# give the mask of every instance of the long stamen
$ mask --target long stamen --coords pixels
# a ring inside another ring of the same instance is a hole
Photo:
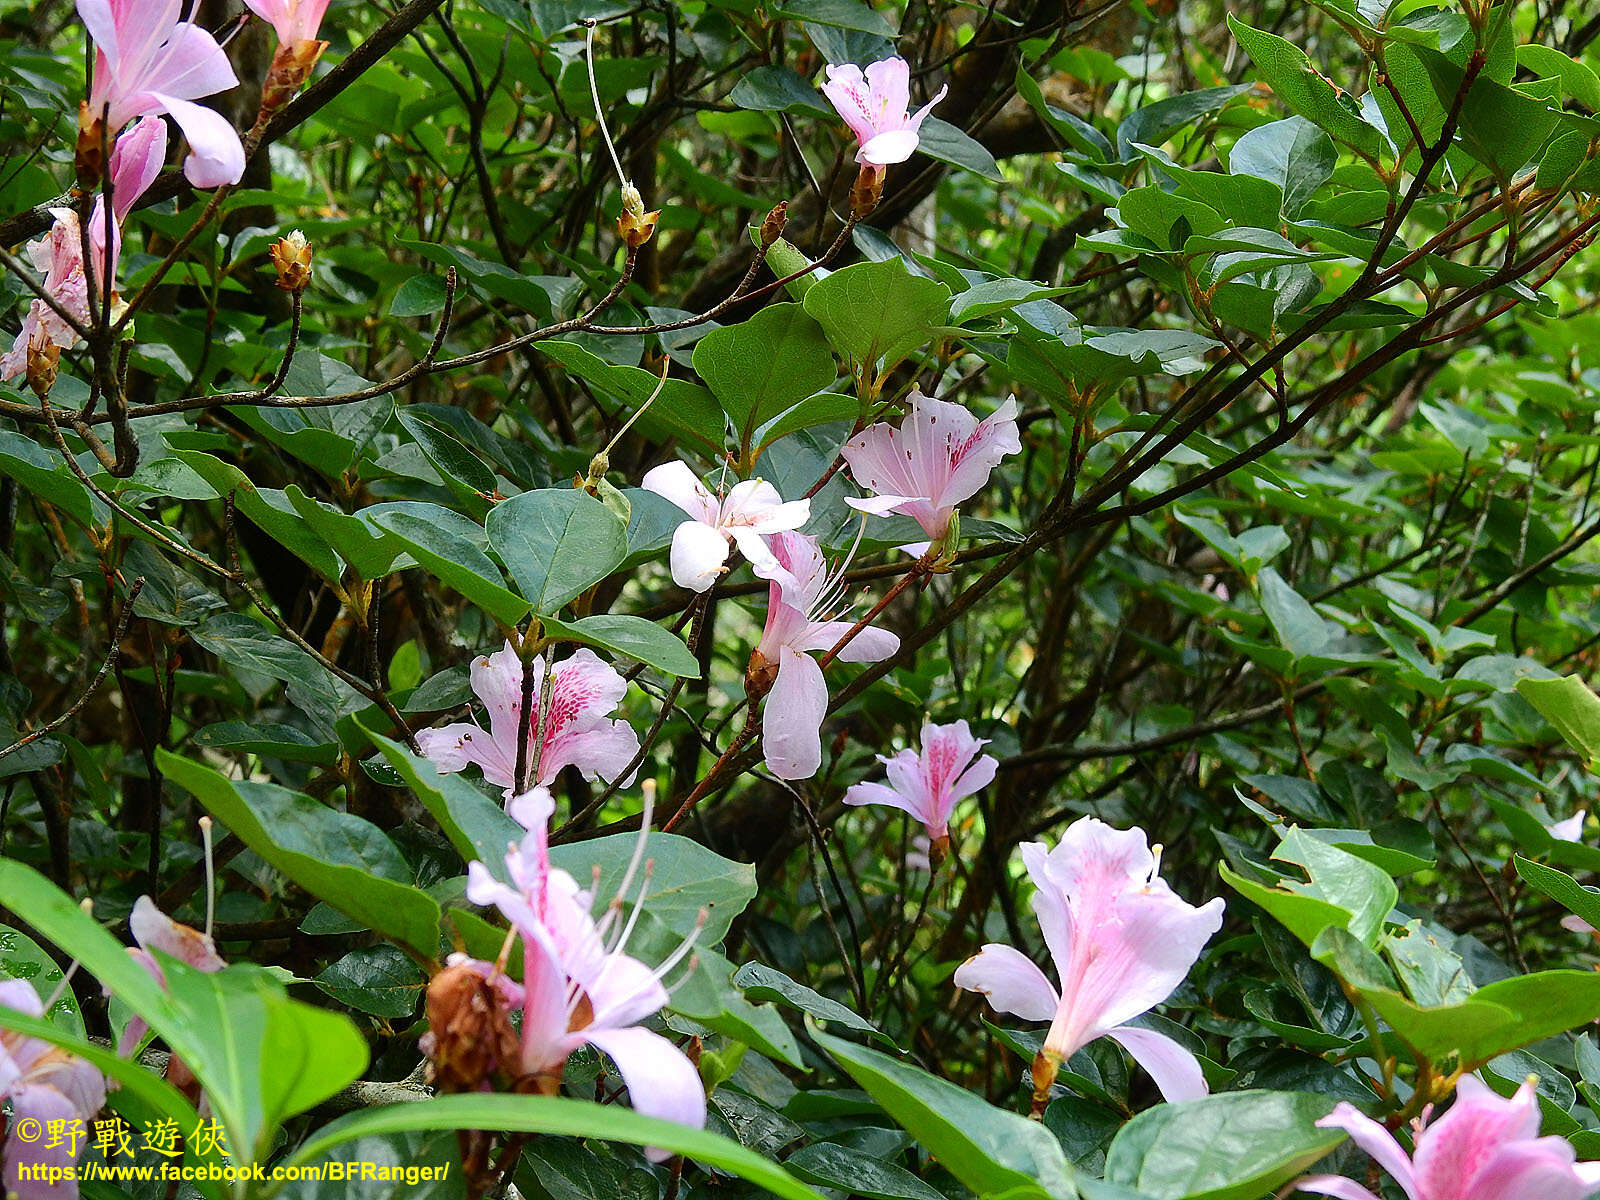
[[[646,863],[644,870],[644,881],[639,895],[632,905],[628,918],[613,945],[608,948],[607,953],[611,955],[620,954],[635,928],[648,893],[649,883],[653,869],[653,860]],[[614,903],[613,911],[622,904],[620,897]]]
[[[594,34],[598,23],[593,18],[584,22],[587,27],[585,49],[587,71],[596,119],[613,162],[619,182],[625,190],[630,185],[622,167],[606,123],[599,95],[593,55]]]
[[[214,925],[216,892],[214,856],[212,835],[213,821],[209,816],[201,816],[198,822],[203,844],[206,887],[206,914],[204,932],[208,939],[212,936]]]
[[[694,930],[683,941],[653,972],[654,977],[659,981],[696,948],[697,941],[707,922],[709,915],[707,910],[703,908],[699,912]]]
[[[49,1014],[69,986],[70,982],[80,965],[78,960],[74,958],[69,962],[56,986],[44,1003],[43,1012]],[[87,915],[92,915],[93,903],[92,899],[86,898],[80,902],[80,909]]]
[[[615,899],[620,900],[625,898],[640,864],[644,858],[651,829],[657,785],[653,778],[648,778],[641,783],[643,806],[641,813],[640,832],[627,868],[615,895]]]

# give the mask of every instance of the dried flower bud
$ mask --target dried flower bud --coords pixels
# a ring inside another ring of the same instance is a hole
[[[433,977],[426,990],[425,1009],[430,1031],[425,1044],[435,1082],[441,1092],[471,1092],[481,1090],[484,1083],[514,1067],[518,1053],[518,1040],[509,1020],[505,998],[496,983],[484,974],[485,964],[456,961]]]
[[[278,274],[277,286],[293,293],[303,292],[311,280],[313,249],[301,231],[297,230],[271,244],[269,250],[273,264]]]
[[[303,40],[278,45],[263,85],[259,113],[256,124],[259,129],[299,90],[311,73],[320,57],[330,43],[325,41]]]
[[[104,121],[98,116],[92,115],[87,101],[80,102],[78,122],[79,126],[75,156],[75,169],[79,186],[87,191],[97,187],[104,174],[107,141]]]
[[[762,251],[768,249],[782,236],[787,224],[787,201],[780,201],[771,210],[762,223],[760,231]]]
[[[57,376],[60,348],[46,336],[42,323],[37,323],[29,342],[25,363],[25,373],[28,384],[38,398],[44,400],[51,390]]]
[[[745,680],[746,695],[749,703],[753,704],[768,693],[776,680],[777,664],[769,662],[764,654],[758,649],[752,652],[747,668]]]
[[[623,185],[621,193],[623,213],[637,220],[645,216],[645,210],[641,194],[632,183],[628,182]]]
[[[853,219],[858,220],[863,219],[875,209],[880,201],[886,172],[884,167],[871,164],[863,163],[851,191],[851,214]]]

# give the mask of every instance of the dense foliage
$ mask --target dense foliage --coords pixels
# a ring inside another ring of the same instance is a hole
[[[519,1195],[547,1200],[713,1196],[1250,1200],[1293,1192],[1438,1200],[1581,1200],[1600,1187],[1600,902],[1592,762],[1600,750],[1600,558],[1600,269],[1600,7],[1575,0],[896,1],[421,0],[371,7],[300,0],[0,0],[0,1151],[5,1187],[27,1196]]]

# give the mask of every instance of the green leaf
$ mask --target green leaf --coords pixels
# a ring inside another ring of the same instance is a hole
[[[389,315],[398,318],[410,318],[438,312],[443,308],[447,294],[445,282],[441,276],[429,273],[423,273],[411,277],[401,284],[391,301]]]
[[[551,847],[551,862],[588,884],[597,866],[600,871],[594,892],[597,910],[614,896],[634,856],[652,863],[644,907],[651,915],[681,937],[696,934],[705,946],[720,943],[733,921],[756,895],[755,867],[726,859],[693,840],[682,835],[651,832],[641,852],[638,834],[624,833]],[[622,899],[631,904],[641,890],[642,880],[636,875],[631,894]],[[702,912],[706,915],[703,929],[700,924]]]
[[[989,1105],[975,1093],[881,1053],[817,1031],[812,1035],[887,1112],[961,1182],[979,1196],[1005,1192],[1017,1200],[1027,1197],[1053,1197],[1068,1200],[1077,1194],[1071,1169],[1056,1139],[1041,1125],[1015,1113]]]
[[[945,1200],[944,1195],[903,1168],[850,1147],[830,1142],[815,1142],[796,1151],[785,1160],[785,1167],[803,1180],[853,1195],[870,1197],[874,1200]]]
[[[256,854],[307,891],[377,931],[431,959],[438,953],[440,911],[437,901],[402,880],[410,873],[395,847],[374,825],[352,814],[338,812],[306,796],[272,784],[249,781],[236,782],[211,769],[159,748],[156,760],[166,778],[193,795]]]
[[[991,152],[979,142],[957,127],[930,115],[924,121],[919,131],[918,150],[927,156],[965,169],[981,177],[998,183],[1005,181]]]
[[[1318,1129],[1314,1123],[1333,1109],[1331,1098],[1303,1092],[1243,1091],[1219,1094],[1175,1104],[1164,1104],[1137,1115],[1117,1133],[1106,1155],[1105,1177],[1108,1182],[1131,1186],[1157,1200],[1255,1200],[1301,1173],[1345,1139],[1343,1131]]]
[[[1297,657],[1318,654],[1329,641],[1328,625],[1311,605],[1283,580],[1274,568],[1266,567],[1259,572],[1258,583],[1261,605],[1281,645]]]
[[[805,292],[804,310],[817,320],[838,353],[860,369],[886,373],[914,351],[933,340],[943,327],[950,300],[950,290],[938,281],[911,274],[899,256],[880,262],[857,263],[834,272]]]
[[[636,659],[674,677],[697,678],[701,675],[699,662],[678,636],[660,625],[640,617],[624,614],[597,614],[570,622],[560,621],[552,617],[541,617],[545,637],[599,647]]]
[[[1515,855],[1513,862],[1518,875],[1532,887],[1559,903],[1569,911],[1594,927],[1600,930],[1600,894],[1583,887],[1571,876],[1552,867]]]
[[[788,0],[775,10],[774,15],[811,24],[820,24],[872,34],[891,39],[896,36],[896,31],[886,18],[869,6],[856,0]]]
[[[756,111],[776,111],[804,113],[824,117],[831,117],[834,112],[817,90],[793,68],[786,66],[761,66],[742,75],[729,94],[728,100],[741,108]]]
[[[297,485],[289,484],[283,494],[302,520],[347,563],[363,579],[378,579],[389,572],[403,552],[398,540],[380,529],[376,529],[358,516],[344,512],[305,494]]]
[[[636,427],[642,433],[662,441],[675,437],[688,440],[710,456],[718,457],[724,440],[725,418],[721,408],[707,388],[686,380],[669,378],[648,410],[638,418]],[[540,352],[562,364],[570,372],[624,403],[629,413],[637,411],[662,383],[657,374],[639,367],[611,364],[576,343],[550,339],[536,344]]]
[[[1292,219],[1323,183],[1330,178],[1337,163],[1337,153],[1330,138],[1304,118],[1296,116],[1257,127],[1241,136],[1230,151],[1229,172],[1268,180],[1280,188],[1283,195],[1283,212]]]
[[[63,970],[41,946],[25,933],[5,925],[0,925],[0,978],[29,980],[43,1003],[56,993],[64,975]],[[59,997],[44,1015],[51,1023],[71,1034],[81,1037],[86,1033],[83,1018],[73,989],[66,987],[59,989]]]
[[[740,1177],[785,1200],[821,1200],[820,1196],[778,1165],[728,1139],[704,1131],[645,1116],[620,1107],[558,1097],[466,1094],[445,1096],[411,1104],[393,1105],[351,1114],[322,1128],[295,1151],[286,1165],[297,1166],[315,1161],[336,1147],[362,1137],[410,1130],[487,1129],[611,1140],[641,1146],[658,1146]]]
[[[1370,159],[1376,157],[1382,148],[1382,134],[1363,118],[1355,101],[1339,90],[1313,66],[1304,51],[1282,38],[1250,27],[1229,14],[1227,18],[1228,27],[1253,61],[1261,76],[1286,107],[1325,131],[1335,140],[1344,143]]]
[[[1593,766],[1600,751],[1600,698],[1579,676],[1567,676],[1559,679],[1522,679],[1517,682],[1516,691],[1536,709],[1557,731],[1568,744],[1583,754],[1587,764]]]
[[[396,415],[400,423],[416,442],[430,462],[453,491],[467,499],[487,502],[497,491],[494,473],[480,457],[454,437],[451,433],[421,414],[402,407]]]
[[[600,501],[578,489],[556,489],[530,491],[497,504],[490,512],[485,525],[489,542],[524,596],[539,615],[553,613],[617,569],[628,553],[625,524]]]
[[[1281,881],[1277,887],[1267,888],[1224,867],[1219,868],[1225,881],[1284,925],[1309,947],[1330,926],[1346,929],[1368,945],[1375,945],[1385,919],[1398,899],[1398,890],[1388,874],[1368,861],[1317,841],[1292,826],[1273,856],[1305,866],[1310,882]]]
[[[402,543],[427,571],[507,626],[517,624],[529,610],[529,603],[505,587],[501,572],[484,552],[485,531],[468,519],[441,506],[419,502],[402,502],[366,510],[364,517]]]
[[[1534,43],[1517,46],[1516,56],[1518,64],[1538,75],[1558,79],[1567,94],[1594,113],[1600,113],[1600,78],[1592,68],[1553,47]]]
[[[334,1000],[356,1010],[389,1019],[406,1017],[415,1012],[427,980],[415,963],[396,947],[382,944],[357,948],[328,966],[315,979],[316,985]]]
[[[837,366],[820,326],[798,303],[784,302],[767,305],[748,321],[715,329],[704,336],[694,348],[693,365],[746,441],[758,427],[802,400],[829,387],[837,376]]]
[[[872,1035],[894,1049],[899,1049],[896,1043],[874,1025],[845,1006],[788,977],[780,971],[757,962],[750,962],[739,968],[733,977],[733,984],[755,999],[773,1001],[807,1014],[817,1020],[834,1023]]]

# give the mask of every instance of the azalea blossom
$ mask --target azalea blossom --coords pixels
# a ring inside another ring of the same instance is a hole
[[[890,783],[862,782],[850,787],[843,798],[846,805],[884,804],[905,811],[924,824],[932,854],[941,856],[948,849],[950,817],[957,802],[979,791],[993,780],[998,763],[991,755],[979,753],[988,741],[973,737],[965,719],[947,725],[923,724],[920,750],[904,748],[892,757],[878,756],[885,766]]]
[[[1554,822],[1545,826],[1548,833],[1556,840],[1574,842],[1580,841],[1587,816],[1587,809],[1580,809],[1571,816],[1563,820]]]
[[[66,1122],[66,1127],[85,1131],[106,1100],[106,1084],[103,1075],[93,1065],[47,1042],[0,1028],[0,1100],[10,1100],[13,1114],[4,1148],[3,1194],[21,1200],[75,1200],[79,1192],[76,1180],[47,1181],[31,1178],[38,1167],[62,1169],[74,1166],[88,1143],[88,1136],[53,1139],[38,1134],[53,1122]],[[0,1009],[9,1009],[29,1017],[43,1018],[46,1007],[31,983],[21,979],[0,980]],[[28,1138],[22,1137],[25,1128],[33,1134]]]
[[[79,122],[96,143],[100,136],[113,137],[131,120],[145,115],[172,115],[191,145],[184,165],[185,174],[195,187],[210,188],[238,182],[244,170],[244,149],[231,123],[219,113],[194,101],[234,88],[238,81],[214,35],[196,25],[198,2],[185,18],[182,0],[77,0],[77,9],[97,48],[92,87]]]
[[[530,713],[522,714],[523,664],[509,641],[499,653],[477,657],[471,667],[471,686],[488,711],[489,730],[467,721],[417,733],[418,750],[443,774],[458,772],[471,763],[480,767],[485,779],[505,789],[508,799],[515,790],[519,732],[525,719],[534,725],[529,734],[529,762],[538,754],[535,784],[548,785],[563,767],[574,766],[587,778],[613,782],[637,754],[640,744],[636,733],[625,721],[608,718],[626,694],[627,684],[620,674],[585,647],[552,667],[552,691],[544,718],[542,748],[534,736],[543,702],[545,662],[537,656],[531,664],[534,680]]]
[[[695,1065],[669,1040],[639,1025],[668,1002],[663,978],[693,950],[692,936],[653,970],[624,951],[644,898],[642,890],[627,921],[619,923],[622,901],[639,871],[648,837],[650,814],[647,808],[635,852],[614,899],[597,922],[592,913],[593,896],[564,871],[550,864],[547,826],[555,807],[547,789],[537,788],[512,800],[511,812],[529,831],[519,844],[510,845],[505,860],[507,883],[496,879],[480,861],[469,863],[467,896],[474,904],[496,906],[522,940],[525,967],[520,987],[505,980],[492,964],[474,963],[522,1013],[518,1089],[556,1096],[567,1057],[588,1043],[613,1060],[637,1111],[694,1128],[705,1126],[706,1096]],[[652,1149],[651,1158],[662,1160],[668,1152]]]
[[[763,745],[766,765],[781,779],[809,779],[821,765],[820,727],[826,714],[828,692],[822,669],[810,654],[833,650],[854,622],[828,618],[828,609],[842,598],[843,585],[839,578],[830,576],[816,539],[794,531],[773,534],[769,545],[783,574],[771,579],[765,628],[751,661],[750,676],[770,685],[763,712]],[[896,652],[900,642],[896,634],[868,626],[860,630],[839,652],[838,658],[850,662],[879,662]]]
[[[1062,985],[1059,993],[1040,968],[1015,947],[991,942],[957,969],[954,985],[986,995],[995,1011],[1051,1024],[1034,1067],[1035,1110],[1041,1112],[1060,1064],[1090,1042],[1107,1035],[1120,1043],[1153,1078],[1167,1101],[1196,1098],[1208,1093],[1199,1062],[1190,1051],[1163,1033],[1127,1024],[1167,998],[1186,976],[1206,943],[1222,924],[1223,902],[1219,897],[1198,908],[1187,904],[1159,876],[1159,850],[1152,852],[1141,829],[1120,830],[1086,816],[1071,824],[1053,850],[1037,842],[1021,846],[1024,864],[1037,889],[1032,904]]]
[[[915,391],[908,397],[906,417],[898,428],[880,421],[848,440],[841,452],[856,482],[876,497],[848,501],[853,507],[875,514],[896,513],[912,516],[935,543],[946,536],[957,506],[977,493],[1003,458],[1022,450],[1016,422],[1016,400],[1010,399],[981,421],[961,405],[934,399]],[[926,547],[906,547],[921,553]]]
[[[763,535],[800,528],[810,516],[810,500],[785,502],[772,484],[757,478],[736,483],[723,498],[716,497],[685,463],[677,461],[656,466],[644,475],[641,487],[665,498],[689,515],[691,519],[678,525],[673,533],[670,562],[673,579],[680,586],[696,592],[706,592],[723,572],[731,545],[736,545],[752,566],[771,572],[779,567]]]
[[[1538,1137],[1541,1119],[1533,1081],[1526,1081],[1509,1100],[1500,1097],[1474,1076],[1466,1075],[1457,1084],[1455,1101],[1443,1117],[1429,1123],[1426,1116],[1415,1123],[1415,1149],[1410,1158],[1389,1130],[1344,1101],[1316,1125],[1343,1130],[1396,1181],[1409,1200],[1583,1200],[1600,1188],[1600,1162],[1577,1162],[1573,1146],[1562,1136]],[[1300,1180],[1297,1190],[1347,1200],[1377,1200],[1369,1189],[1341,1176],[1321,1175]]]
[[[945,86],[925,105],[914,114],[908,113],[910,66],[903,58],[894,57],[869,64],[864,71],[855,64],[829,65],[821,89],[860,142],[857,162],[878,167],[906,161],[919,146],[919,129],[933,107],[943,98],[949,88]]]

